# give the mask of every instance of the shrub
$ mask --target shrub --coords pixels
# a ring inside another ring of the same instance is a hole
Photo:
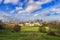
[[[56,36],[55,32],[51,31],[50,31],[46,33],[48,34],[46,35],[49,35]]]
[[[21,26],[17,25],[19,24],[13,24],[15,23],[12,24],[8,23],[10,24],[6,24],[5,28],[12,31],[13,32],[17,32],[21,30]]]
[[[22,26],[16,25],[14,25],[16,26],[12,29],[17,32],[21,30],[20,26],[21,27]]]
[[[0,19],[0,30],[4,29],[4,25],[5,25]]]
[[[5,24],[0,20],[0,34],[4,33],[5,27],[4,29]]]
[[[47,33],[46,32],[46,28],[44,26],[40,26],[39,28],[39,32]]]

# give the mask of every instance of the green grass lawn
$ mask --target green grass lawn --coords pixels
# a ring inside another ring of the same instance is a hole
[[[0,34],[0,40],[60,40],[60,37],[52,36],[46,35],[45,33],[33,32],[16,32],[18,33],[14,33],[4,34]]]
[[[21,27],[21,31],[39,31],[39,27],[35,27],[23,26],[25,27]]]
[[[32,27],[24,26],[26,27],[21,27],[21,32],[12,32],[9,30],[3,30],[2,33],[0,31],[0,40],[60,40],[60,37],[47,35],[46,33],[42,33],[38,32],[38,28],[40,27]],[[31,33],[31,31],[32,31],[32,32]]]

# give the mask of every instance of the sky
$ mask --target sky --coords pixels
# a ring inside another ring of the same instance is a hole
[[[60,20],[60,0],[0,0],[0,20],[7,21],[23,21],[34,20],[38,19],[49,20]]]

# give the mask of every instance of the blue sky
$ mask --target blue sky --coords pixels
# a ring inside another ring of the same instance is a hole
[[[0,0],[0,20],[7,21],[12,21],[10,20],[15,21],[22,21],[33,20],[38,19],[51,20],[56,20],[56,19],[60,20],[60,0]]]

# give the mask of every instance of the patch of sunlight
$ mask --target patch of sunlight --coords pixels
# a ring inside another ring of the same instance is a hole
[[[39,29],[39,27],[31,27],[25,26],[27,27],[21,27],[21,31],[38,31]]]
[[[46,31],[49,31],[49,27],[45,27]]]

